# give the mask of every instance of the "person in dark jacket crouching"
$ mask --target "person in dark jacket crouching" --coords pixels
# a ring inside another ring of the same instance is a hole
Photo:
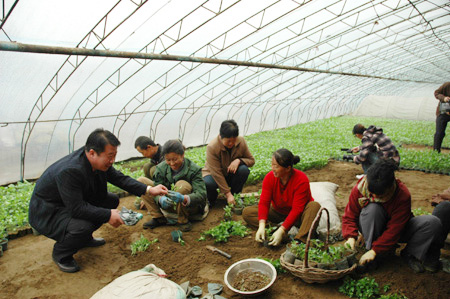
[[[73,256],[80,249],[86,247],[96,247],[105,244],[105,240],[101,238],[93,238],[92,233],[104,223],[117,227],[124,223],[117,209],[120,197],[107,191],[107,181],[137,196],[146,194],[161,195],[167,194],[167,188],[163,186],[149,187],[121,173],[113,167],[120,142],[111,132],[101,129],[97,129],[89,135],[85,146],[62,158],[49,166],[36,183],[29,205],[29,224],[40,233],[56,241],[53,249],[52,258],[61,271],[72,273],[81,270]]]

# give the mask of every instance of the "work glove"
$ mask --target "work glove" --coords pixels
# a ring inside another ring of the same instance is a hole
[[[285,228],[284,230],[283,226],[280,226],[273,234],[269,240],[270,242],[267,244],[273,246],[278,246],[281,242],[285,233]]]
[[[351,250],[355,250],[355,245],[356,241],[355,238],[351,237],[344,243],[344,246],[351,249]]]
[[[265,239],[265,222],[263,221],[261,222],[259,222],[259,227],[256,233],[255,237],[255,241],[259,242],[263,242]]]
[[[184,195],[183,195],[180,193],[175,191],[169,190],[167,196],[173,201],[177,203],[182,203],[184,200]]]
[[[168,208],[173,207],[173,201],[168,198],[169,197],[164,196],[160,196],[159,201],[160,206],[165,210],[170,209]]]
[[[367,251],[360,259],[359,263],[362,265],[366,264],[367,263],[371,262],[375,259],[376,255],[375,251],[371,249],[372,250]]]

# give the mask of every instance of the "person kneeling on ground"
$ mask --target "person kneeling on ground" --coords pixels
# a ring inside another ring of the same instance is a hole
[[[192,227],[190,220],[202,220],[207,214],[209,210],[206,200],[206,188],[201,173],[201,168],[190,160],[184,157],[185,148],[179,140],[168,140],[163,147],[163,155],[166,160],[157,165],[153,178],[156,184],[161,184],[169,188],[173,185],[176,191],[170,190],[166,196],[151,196],[147,195],[142,198],[152,218],[152,219],[143,225],[144,229],[148,228],[152,229],[162,225],[168,224],[168,220],[164,215],[177,214],[177,223],[182,231],[190,231]]]
[[[361,140],[362,144],[360,146],[352,148],[352,152],[360,154],[353,157],[353,161],[357,164],[361,164],[365,174],[367,172],[368,168],[380,158],[388,158],[394,160],[398,166],[400,162],[399,153],[395,146],[392,142],[390,138],[383,133],[383,129],[372,125],[366,129],[362,124],[356,124],[352,131],[353,135]],[[360,175],[356,177],[359,179]]]
[[[432,272],[438,271],[440,265],[439,261],[440,249],[442,245],[439,237],[442,230],[442,225],[437,217],[430,215],[414,217],[411,211],[411,195],[405,184],[395,177],[394,173],[398,168],[395,162],[390,159],[380,159],[369,168],[366,175],[361,178],[352,190],[344,214],[342,224],[342,234],[346,240],[345,244],[354,249],[359,230],[365,242],[366,251],[360,259],[359,264],[366,266],[376,266],[375,258],[380,256],[380,254],[387,253],[395,249],[397,243],[408,243],[401,253],[408,266],[416,272],[422,272],[426,270]]]
[[[441,241],[444,246],[450,230],[450,188],[442,192],[432,196],[432,200],[431,205],[435,207],[432,214],[440,219],[442,226],[442,233],[440,239],[440,243]],[[450,274],[450,261],[447,259],[441,259],[443,271]]]
[[[228,204],[236,204],[233,194],[241,193],[244,185],[250,173],[249,167],[251,167],[255,164],[255,160],[249,150],[244,138],[239,136],[239,129],[237,123],[233,120],[227,120],[222,122],[220,129],[220,134],[207,145],[206,152],[206,158],[205,165],[202,171],[207,190],[207,196],[209,204],[212,205],[216,202],[218,194],[217,189],[219,189],[226,197]]]
[[[312,224],[320,208],[320,204],[315,202],[311,194],[309,180],[307,176],[301,171],[292,167],[300,161],[299,156],[294,156],[289,150],[282,148],[273,153],[272,160],[272,170],[265,177],[263,181],[261,194],[258,206],[251,206],[244,209],[242,214],[244,219],[248,225],[255,228],[258,227],[255,237],[256,242],[262,242],[266,239],[265,232],[265,227],[267,220],[276,225],[281,222],[283,222],[281,226],[275,231],[270,239],[269,245],[276,246],[280,244],[288,231],[294,225],[300,228],[295,238],[300,241],[306,243],[306,239]]]
[[[29,205],[29,224],[40,233],[56,241],[53,249],[52,258],[61,271],[72,273],[81,270],[73,256],[80,249],[86,247],[97,247],[105,244],[105,240],[101,238],[93,238],[92,234],[104,223],[108,222],[112,227],[117,227],[124,223],[117,209],[119,202],[119,197],[115,194],[107,192],[107,182],[117,186],[133,194],[140,196],[144,194],[153,195],[163,195],[167,193],[167,188],[161,185],[154,187],[150,187],[131,178],[116,170],[113,166],[120,142],[111,132],[101,129],[97,129],[88,136],[85,146],[62,158],[50,166],[37,181]]]

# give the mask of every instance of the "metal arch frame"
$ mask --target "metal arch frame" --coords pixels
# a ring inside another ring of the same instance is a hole
[[[24,128],[22,135],[21,148],[21,163],[20,172],[21,180],[23,180],[25,171],[25,163],[26,151],[29,139],[34,128],[40,117],[46,108],[56,95],[57,93],[77,69],[88,57],[85,57],[79,61],[77,56],[73,62],[70,55],[60,67],[41,93],[34,105],[27,119],[28,121]],[[118,0],[100,21],[96,23],[94,27],[89,31],[77,45],[76,47],[82,46],[83,43],[87,44],[92,36],[98,39],[98,43],[94,45],[94,49],[101,45],[103,41],[123,23],[149,0],[141,0],[141,4],[136,4],[133,0],[129,0],[136,5],[136,9],[127,17],[115,26],[107,33],[106,32],[108,15],[117,7],[121,0]],[[63,76],[65,67],[72,69],[59,85],[59,78]],[[103,36],[100,36],[95,32],[98,27],[102,28]],[[47,100],[43,97],[46,93],[51,95]],[[69,141],[69,149],[70,147],[70,139]]]
[[[208,8],[203,6],[209,2],[204,0],[204,2],[188,13],[180,20],[176,22],[157,37],[150,42],[139,51],[140,52],[148,53],[148,49],[153,43],[155,44],[160,41],[163,36],[173,40],[167,33],[173,28],[179,25],[178,35],[178,39],[168,46],[163,49],[161,53],[167,52],[168,49],[175,44],[186,37],[198,28],[211,20],[222,12],[222,5],[220,6],[219,13],[213,12]],[[90,96],[81,103],[74,115],[74,120],[77,115],[80,120],[76,129],[72,132],[72,126],[75,122],[72,121],[69,130],[69,139],[73,140],[72,144],[74,144],[75,137],[78,130],[91,111],[114,91],[127,81],[151,62],[151,61],[143,63],[141,67],[123,81],[116,83],[114,88],[101,99],[98,99],[96,95],[99,89],[108,83],[112,83],[110,78],[114,77],[116,73],[120,74],[121,69],[134,59],[130,59],[98,86],[90,95]],[[183,21],[196,11],[202,8],[212,12],[215,15],[192,30],[181,38],[179,38],[183,23]],[[81,108],[87,103],[92,103],[93,105],[84,116],[81,116]],[[232,7],[241,0],[237,0],[237,1],[223,10],[225,11]],[[92,95],[95,99],[93,102],[89,99]],[[135,99],[137,100],[135,95],[129,102]],[[124,112],[125,118],[128,113]],[[116,119],[116,120],[120,117],[120,113]],[[224,2],[221,0],[221,4]]]
[[[207,132],[207,128],[205,128],[205,134]],[[194,104],[195,104],[195,103],[194,102]],[[191,105],[192,105],[192,104],[191,103]],[[205,137],[205,139],[206,139],[206,138]]]
[[[212,47],[212,45],[216,40],[220,40],[223,36],[225,39],[227,34],[242,24],[246,23],[250,25],[247,21],[256,16],[265,12],[269,8],[274,5],[279,1],[271,4],[265,8],[255,13],[242,22],[234,26],[214,39],[209,43],[203,46],[199,49],[194,52],[193,55],[206,49],[207,50]],[[161,78],[167,77],[171,71],[176,69],[179,65],[183,65],[182,63],[178,63],[164,73],[157,79],[142,90],[128,102],[126,106],[122,109],[120,114],[125,111],[127,106],[132,104],[133,99],[136,99],[142,97],[139,95],[144,93],[146,89]],[[148,101],[151,97],[146,98],[141,101],[137,101],[140,103],[135,107],[134,106],[133,111],[126,114],[122,124],[119,127],[119,132],[125,123],[133,114],[137,109]],[[157,131],[153,131],[153,126],[157,127],[160,121],[167,113],[171,111],[171,107],[170,109],[164,109],[164,113],[158,113],[158,115],[163,114],[162,118],[153,125],[154,117],[152,120],[150,127],[150,136],[155,136]],[[167,83],[159,90],[152,95],[153,96],[161,92],[175,82],[180,78],[181,78],[186,74],[182,74],[167,85]],[[196,66],[186,67],[188,73],[189,72],[197,68],[199,65]],[[166,105],[163,103],[155,110],[159,111]],[[174,94],[179,94],[186,87],[184,87]],[[217,51],[212,57],[214,57],[224,49]],[[182,139],[182,134],[179,135],[180,139]],[[233,45],[237,42],[227,46],[229,47]],[[114,126],[115,128],[117,121]]]

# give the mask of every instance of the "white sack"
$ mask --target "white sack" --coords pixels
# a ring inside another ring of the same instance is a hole
[[[338,236],[341,231],[341,223],[336,206],[335,193],[338,189],[338,185],[330,182],[311,182],[310,185],[312,196],[316,202],[327,209],[329,213],[330,223],[330,236]],[[327,228],[327,220],[326,213],[325,210],[322,214],[318,227],[316,231],[321,236],[326,236]]]
[[[179,285],[172,281],[164,278],[166,276],[165,272],[154,265],[151,264],[142,269],[125,274],[119,277],[104,287],[91,297],[91,299],[137,298],[186,299],[185,292]]]

